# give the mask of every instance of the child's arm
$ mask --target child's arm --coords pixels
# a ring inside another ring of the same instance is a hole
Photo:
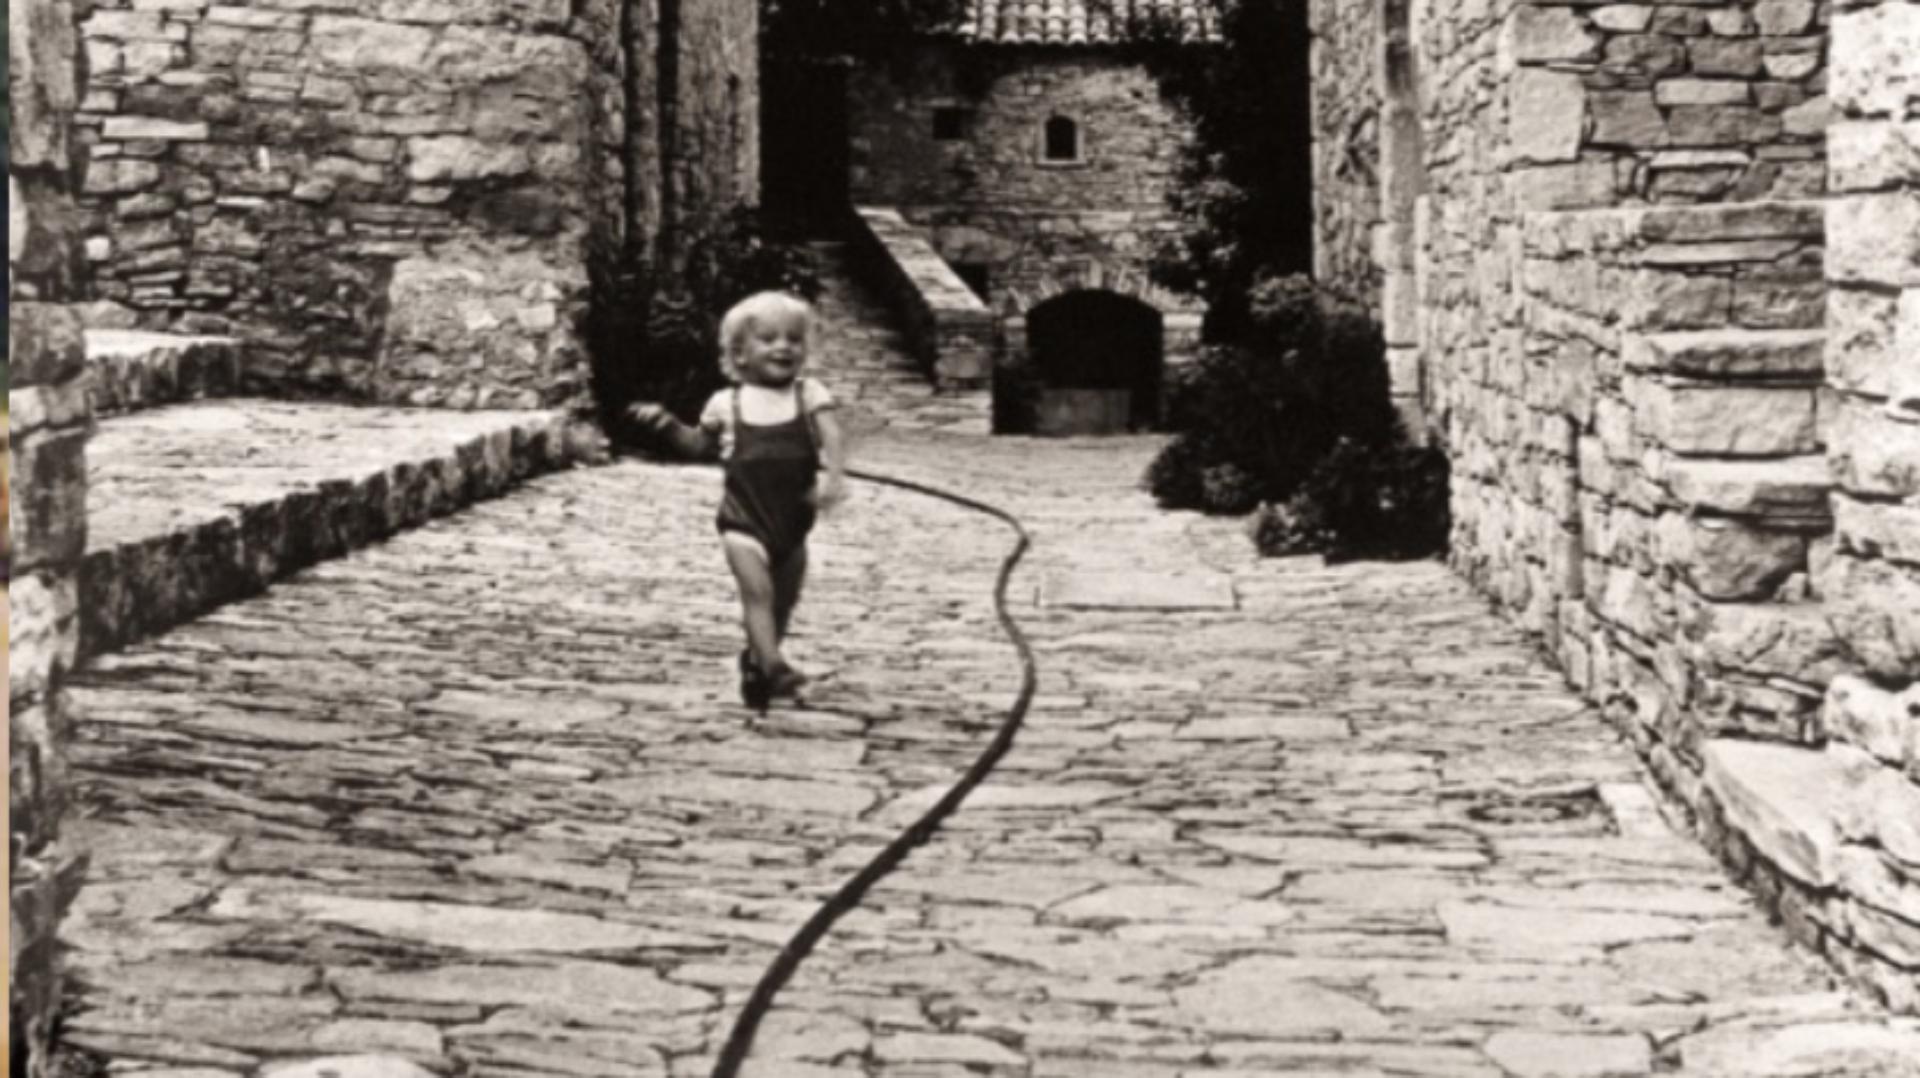
[[[813,419],[820,445],[821,455],[827,475],[816,491],[814,501],[819,508],[826,509],[838,504],[845,496],[846,448],[844,434],[833,409],[829,408],[814,412]]]
[[[682,423],[661,405],[651,402],[638,402],[628,407],[628,415],[655,437],[668,445],[677,453],[688,458],[704,460],[716,456],[719,451],[718,432]]]

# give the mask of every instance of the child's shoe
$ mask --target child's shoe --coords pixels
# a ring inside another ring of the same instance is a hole
[[[798,690],[808,682],[807,676],[790,666],[782,663],[766,674],[765,680],[768,696],[774,698],[790,698],[798,695]]]
[[[750,650],[744,650],[739,656],[740,692],[743,704],[749,708],[764,714],[767,710],[772,696],[768,679],[754,659]]]

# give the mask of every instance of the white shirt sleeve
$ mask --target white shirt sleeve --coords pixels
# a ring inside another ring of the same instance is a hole
[[[837,407],[837,403],[823,383],[810,377],[802,380],[802,406],[808,414]]]

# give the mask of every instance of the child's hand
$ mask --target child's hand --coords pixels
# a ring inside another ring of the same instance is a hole
[[[813,505],[821,511],[830,511],[844,501],[847,493],[844,477],[836,473],[829,472],[812,493],[811,498]]]
[[[657,429],[664,425],[664,420],[669,417],[668,411],[659,403],[642,401],[631,404],[627,409],[627,415],[636,422],[650,429]]]

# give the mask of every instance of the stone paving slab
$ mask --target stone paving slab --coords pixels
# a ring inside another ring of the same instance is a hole
[[[80,812],[96,868],[65,932],[85,988],[69,1036],[129,1075],[218,1078],[328,1063],[339,1074],[703,1076],[760,970],[817,903],[948,785],[984,743],[1019,679],[988,602],[1006,531],[960,509],[864,484],[822,527],[793,650],[802,667],[837,671],[807,702],[756,721],[731,698],[738,615],[709,526],[716,472],[632,463],[563,473],[299,576],[269,592],[96,663],[75,691]],[[1340,1076],[1915,1075],[1920,1023],[1881,1015],[1786,942],[1697,846],[1651,819],[1635,758],[1509,627],[1439,564],[1347,565],[1253,558],[1238,524],[1157,512],[1133,484],[1155,443],[982,442],[895,433],[869,441],[864,466],[958,486],[1030,520],[1034,580],[1096,560],[1104,571],[1223,574],[1241,600],[1236,610],[1082,610],[1017,603],[1042,659],[1039,693],[1015,751],[951,822],[824,940],[769,1015],[747,1073],[765,1076]]]
[[[1235,601],[1230,580],[1219,575],[1071,572],[1049,576],[1040,588],[1039,603],[1044,606],[1077,609],[1123,609],[1172,611],[1234,608]]]
[[[558,412],[442,412],[229,398],[164,407],[111,417],[100,422],[88,446],[88,547],[81,575],[82,652],[95,655],[203,613],[223,602],[255,593],[290,571],[380,539],[481,498],[496,496],[518,481],[567,463],[566,418]]]

